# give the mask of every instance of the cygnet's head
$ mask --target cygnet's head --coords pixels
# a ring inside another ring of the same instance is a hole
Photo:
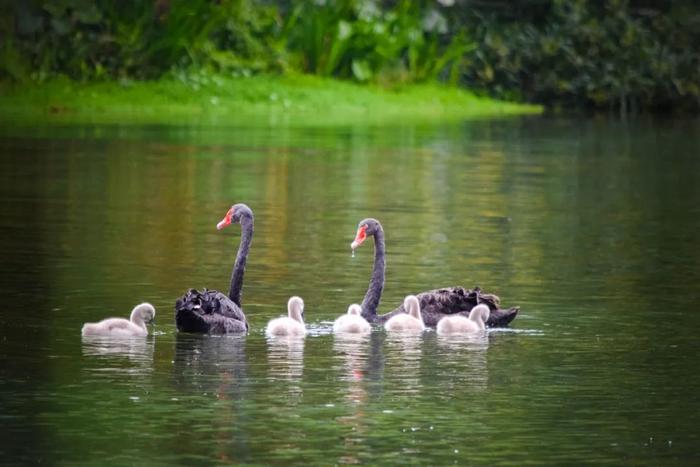
[[[155,318],[155,308],[149,303],[145,302],[136,306],[133,310],[131,315],[133,321],[133,317],[139,317],[143,322],[147,324],[153,322]]]
[[[288,304],[288,316],[293,319],[302,323],[304,322],[304,304],[303,299],[297,296],[294,296],[289,299]]]
[[[413,295],[409,295],[405,297],[404,304],[405,311],[410,315],[416,318],[421,319],[420,309],[420,305],[419,301],[417,297]]]
[[[488,319],[490,315],[490,310],[488,306],[484,304],[479,304],[470,310],[469,318],[473,320],[479,320],[485,323]]]
[[[350,305],[347,311],[348,316],[349,315],[361,315],[362,310],[360,305],[356,304],[351,304],[353,305]]]

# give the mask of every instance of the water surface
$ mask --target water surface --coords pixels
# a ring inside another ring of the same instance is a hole
[[[700,279],[700,122],[674,120],[624,122],[538,118],[474,121],[456,125],[339,128],[96,126],[8,128],[0,138],[0,232],[2,311],[0,385],[0,464],[143,465],[414,463],[418,464],[521,465],[603,464],[684,465],[700,463],[700,378],[697,373]],[[419,337],[398,339],[377,329],[365,339],[340,339],[330,334],[332,320],[365,294],[373,251],[368,241],[352,258],[349,247],[360,219],[371,216],[382,220],[387,238],[387,280],[380,310],[391,311],[407,294],[447,285],[479,286],[523,310],[510,328],[467,339],[442,339],[430,331]],[[252,329],[246,337],[211,337],[176,333],[173,303],[189,286],[226,290],[240,232],[238,225],[216,232],[216,224],[235,202],[245,202],[255,210],[255,233],[242,296]],[[126,314],[140,301],[152,301],[158,311],[154,335],[131,341],[80,340],[81,323]],[[303,296],[311,334],[302,341],[267,341],[262,331],[268,320],[283,313],[290,295]]]

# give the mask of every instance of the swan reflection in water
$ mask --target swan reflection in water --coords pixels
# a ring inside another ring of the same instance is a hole
[[[266,338],[268,349],[268,380],[274,385],[278,386],[280,390],[283,388],[283,383],[286,383],[288,398],[287,402],[290,406],[300,402],[303,391],[300,384],[303,376],[304,364],[304,348],[305,340],[303,336],[271,336]]]
[[[219,399],[232,397],[239,398],[244,388],[242,385],[247,381],[248,365],[245,349],[246,337],[238,335],[214,336],[181,333],[177,333],[175,341],[174,374],[178,389],[185,394],[190,392],[203,393],[215,393]]]
[[[132,337],[82,336],[82,354],[95,360],[94,365],[92,363],[85,365],[86,370],[94,372],[111,372],[140,374],[152,372],[154,355],[155,338]]]
[[[177,333],[175,343],[175,354],[173,364],[173,374],[176,393],[171,400],[173,404],[202,404],[202,411],[208,411],[208,416],[201,418],[202,412],[183,411],[184,416],[179,416],[175,423],[180,426],[174,430],[182,440],[181,446],[190,446],[194,443],[209,445],[215,443],[215,455],[218,460],[227,463],[236,462],[238,455],[250,451],[249,434],[244,428],[247,417],[245,402],[249,399],[250,383],[245,345],[247,337],[239,335],[215,336],[181,333]]]

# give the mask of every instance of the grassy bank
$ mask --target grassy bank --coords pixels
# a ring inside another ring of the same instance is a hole
[[[233,78],[217,76],[197,76],[184,79],[169,78],[157,81],[129,82],[78,83],[66,80],[57,80],[41,84],[23,85],[0,85],[0,121],[23,123],[208,123],[275,123],[289,125],[320,125],[431,121],[541,112],[541,107],[501,102],[475,96],[467,91],[436,85],[412,85],[393,90],[304,75],[287,77],[263,76]]]

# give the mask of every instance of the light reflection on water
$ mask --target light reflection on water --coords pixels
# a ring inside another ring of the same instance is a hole
[[[126,338],[115,338],[95,336],[82,336],[82,355],[92,360],[90,370],[98,372],[115,372],[120,373],[124,372],[133,373],[146,372],[153,372],[153,364],[155,344],[155,339],[147,339],[142,337]],[[124,361],[128,363],[127,367],[123,366]]]
[[[324,130],[148,129],[41,129],[39,138],[1,138],[0,179],[3,268],[0,277],[5,302],[0,339],[0,414],[5,432],[0,449],[7,463],[104,464],[329,463],[524,464],[604,464],[685,465],[697,463],[700,379],[696,370],[700,258],[695,237],[700,228],[700,135],[694,122],[630,123],[534,119],[522,121],[474,122],[448,127]],[[511,328],[463,338],[444,338],[433,332],[398,338],[378,329],[359,339],[332,335],[332,321],[365,293],[372,263],[372,246],[347,254],[359,220],[368,216],[381,218],[387,237],[387,282],[379,311],[390,311],[409,293],[446,285],[481,286],[500,295],[505,306],[520,305],[523,310]],[[174,299],[190,287],[226,289],[240,231],[216,232],[214,225],[233,202],[247,202],[256,212],[256,227],[242,297],[252,331],[245,337],[213,337],[179,334],[171,321]],[[147,299],[159,310],[157,330],[146,339],[129,341],[80,340],[80,324],[125,310]],[[263,335],[264,323],[281,313],[291,294],[304,297],[309,335],[298,341],[270,341]]]
[[[290,405],[294,405],[299,402],[303,392],[300,385],[304,371],[304,352],[305,338],[297,336],[285,336],[283,337],[273,337],[267,338],[268,350],[268,380],[271,385],[277,387],[280,393],[286,391],[286,404]]]

